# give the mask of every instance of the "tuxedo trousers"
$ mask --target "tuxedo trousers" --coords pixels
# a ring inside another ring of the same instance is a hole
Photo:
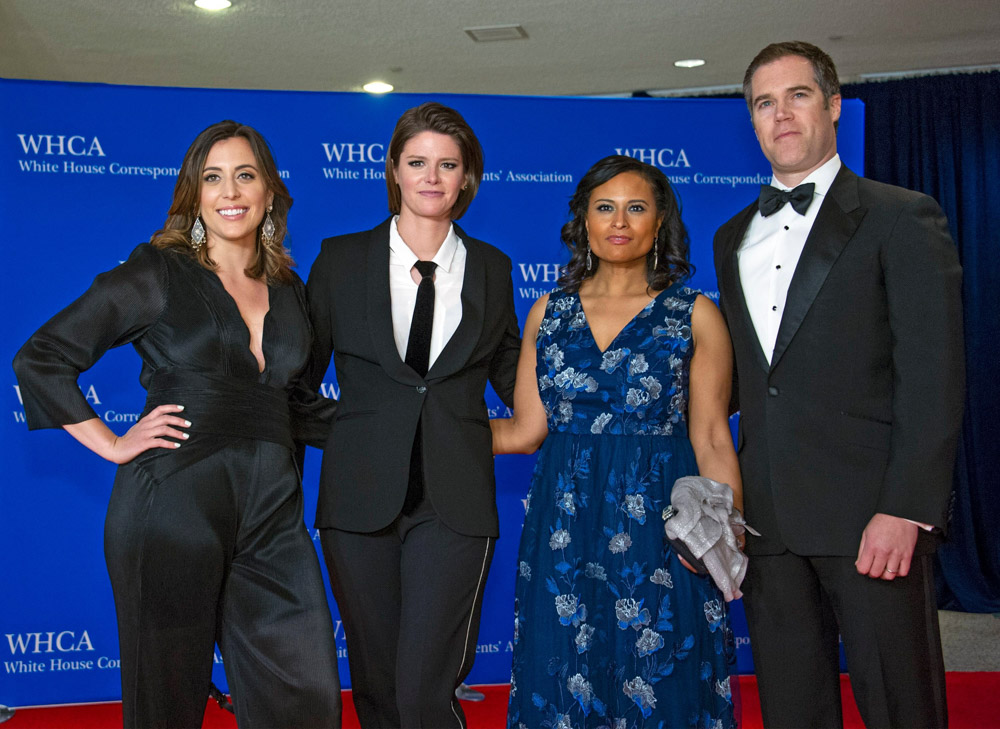
[[[494,538],[462,535],[445,526],[421,491],[418,500],[408,500],[407,506],[389,527],[373,533],[359,533],[330,528],[320,529],[322,549],[345,630],[354,704],[363,729],[459,729],[466,726],[465,716],[454,692],[471,670],[475,658],[484,588],[495,545]]]
[[[865,725],[871,729],[886,727],[947,727],[947,715],[943,663],[932,573],[933,553],[917,551],[907,576],[888,581],[858,574],[852,557],[804,557],[791,553],[751,556],[742,588],[765,728],[842,728],[838,634],[842,637],[854,696]]]
[[[285,444],[204,433],[213,416],[197,410],[204,397],[180,400],[193,403],[185,412],[194,425],[191,439],[175,450],[152,449],[118,470],[105,526],[105,551],[115,599],[119,630],[124,727],[201,727],[210,688],[215,644],[219,645],[240,729],[275,727],[339,727],[341,706],[333,627],[315,548],[303,520],[302,492],[292,452]]]

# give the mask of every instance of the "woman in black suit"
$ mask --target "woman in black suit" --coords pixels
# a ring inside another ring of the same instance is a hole
[[[325,240],[310,274],[308,290],[315,333],[313,387],[318,387],[333,354],[341,394],[322,469],[316,524],[346,633],[355,705],[363,727],[462,727],[466,722],[453,692],[472,668],[483,590],[498,531],[491,439],[484,396],[487,379],[504,401],[510,404],[519,342],[509,258],[495,248],[469,236],[451,221],[462,216],[475,195],[484,169],[480,144],[458,112],[434,102],[404,112],[390,141],[385,174],[392,216],[375,229]]]
[[[118,617],[125,727],[200,727],[209,692],[215,642],[223,656],[240,726],[340,727],[340,696],[332,625],[316,554],[305,526],[292,430],[322,442],[325,403],[298,385],[310,352],[311,334],[302,282],[291,270],[292,261],[282,244],[291,200],[264,139],[251,127],[224,120],[199,133],[184,158],[166,224],[120,266],[97,277],[88,291],[40,328],[18,353],[14,361],[29,428],[63,428],[95,453],[119,465],[106,521],[105,548]],[[149,391],[143,417],[126,433],[118,437],[95,415],[77,385],[77,378],[112,347],[131,342],[142,359],[141,384]]]

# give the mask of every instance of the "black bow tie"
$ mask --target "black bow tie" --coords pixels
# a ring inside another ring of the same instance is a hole
[[[761,213],[765,217],[769,216],[776,212],[787,203],[790,202],[794,210],[801,215],[805,214],[812,201],[815,187],[814,182],[800,185],[791,190],[781,190],[769,185],[761,185],[758,207]]]

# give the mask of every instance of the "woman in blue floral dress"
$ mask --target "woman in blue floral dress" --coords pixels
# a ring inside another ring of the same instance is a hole
[[[532,452],[544,441],[533,476],[520,548],[516,589],[514,651],[508,722],[510,728],[734,727],[735,723],[729,675],[734,647],[723,598],[709,578],[689,571],[666,542],[662,517],[675,478],[699,473],[732,486],[736,505],[741,506],[741,483],[727,417],[731,383],[731,346],[723,319],[713,302],[682,284],[688,275],[687,236],[670,184],[659,169],[627,157],[613,156],[599,161],[582,179],[569,206],[573,217],[561,233],[572,254],[556,291],[537,300],[528,317],[516,384],[514,418],[492,421],[495,453]]]

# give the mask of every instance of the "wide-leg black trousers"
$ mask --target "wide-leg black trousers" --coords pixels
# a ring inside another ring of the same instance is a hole
[[[119,621],[124,727],[200,727],[210,686],[215,643],[220,647],[240,728],[340,727],[340,691],[332,623],[315,549],[303,521],[302,493],[291,450],[280,444],[246,438],[197,435],[175,452],[150,451],[118,470],[106,520],[105,549]]]

